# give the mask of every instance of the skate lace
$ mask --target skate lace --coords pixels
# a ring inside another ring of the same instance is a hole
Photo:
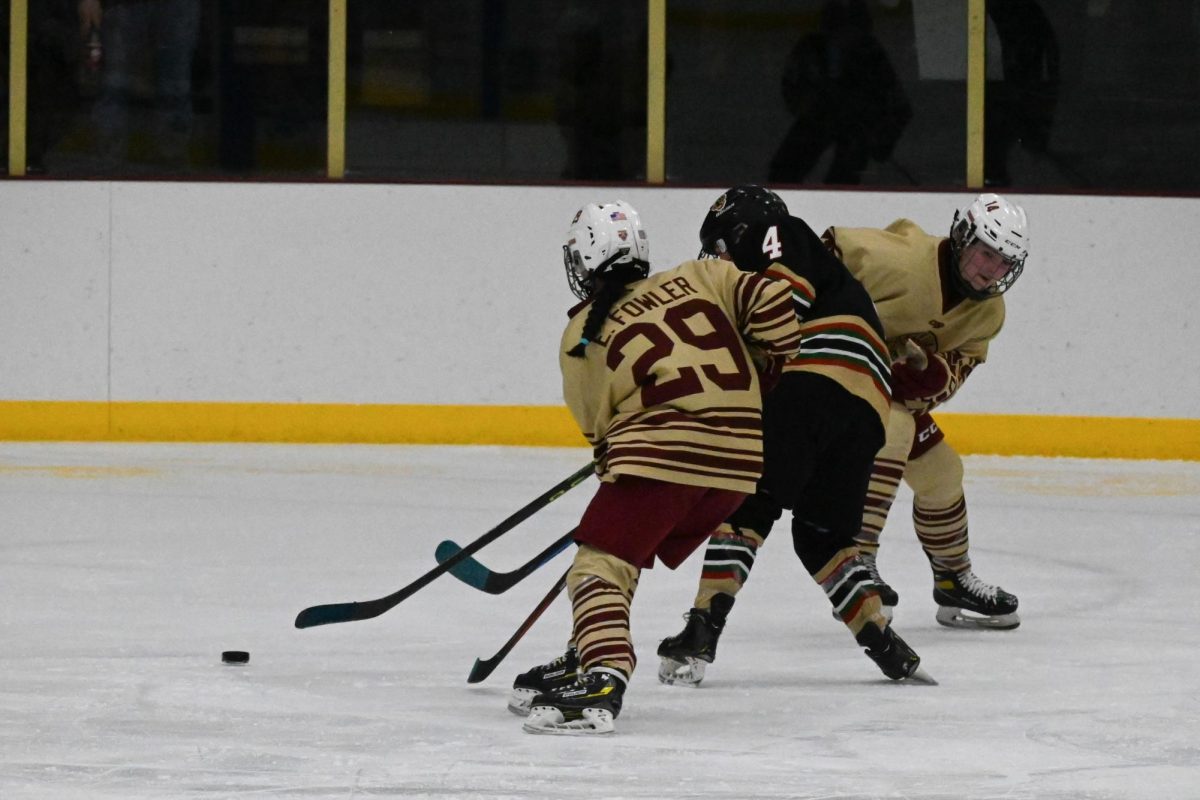
[[[876,583],[884,583],[878,571],[875,556],[861,553],[860,561],[867,570],[872,581]]]
[[[544,665],[544,670],[549,671],[564,666],[574,655],[574,651],[569,649],[568,651]]]
[[[997,597],[998,587],[987,583],[978,578],[974,574],[969,568],[958,576],[961,585],[965,591],[976,596],[985,598],[990,601],[995,601]]]

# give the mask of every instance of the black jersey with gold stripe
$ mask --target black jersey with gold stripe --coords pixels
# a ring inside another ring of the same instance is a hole
[[[784,222],[767,227],[762,245],[763,251],[772,261],[764,273],[769,277],[786,281],[792,288],[793,303],[804,338],[800,353],[786,364],[784,372],[800,371],[821,374],[837,382],[848,391],[872,405],[885,426],[890,407],[890,359],[884,339],[883,329],[870,296],[845,266],[828,251],[814,231],[801,219],[789,216]]]

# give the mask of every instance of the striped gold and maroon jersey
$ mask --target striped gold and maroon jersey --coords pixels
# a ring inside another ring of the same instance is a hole
[[[883,325],[889,350],[894,359],[904,356],[904,341],[910,339],[928,350],[944,357],[951,371],[950,389],[937,399],[939,403],[949,398],[976,365],[986,360],[989,342],[1001,331],[1005,317],[1004,299],[999,296],[980,301],[966,298],[954,290],[950,271],[959,268],[954,262],[947,237],[929,235],[910,220],[900,218],[884,229],[830,227],[823,235],[823,241],[865,287],[873,300]]]
[[[596,454],[602,480],[626,473],[681,484],[753,492],[762,469],[761,391],[753,358],[784,359],[798,351],[802,339],[785,284],[738,270],[730,262],[697,259],[631,284],[614,304],[582,359],[566,354],[580,339],[591,304],[576,308],[561,340],[560,355],[565,401]]]
[[[802,350],[784,366],[784,375],[793,371],[817,373],[831,379],[872,406],[885,426],[890,408],[890,359],[883,339],[883,329],[868,294],[849,272],[823,245],[820,239],[802,219],[788,216],[784,223],[767,227],[763,248],[772,261],[763,274],[791,285],[794,308],[804,337]]]

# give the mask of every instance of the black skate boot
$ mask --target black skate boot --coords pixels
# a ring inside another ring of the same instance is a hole
[[[892,615],[892,609],[898,605],[898,593],[882,579],[878,571],[875,553],[862,552],[859,557],[867,568],[875,588],[879,595],[881,603],[885,608],[884,614],[891,620]]]
[[[661,641],[656,654],[660,655],[659,678],[662,683],[669,685],[697,686],[704,677],[706,664],[714,661],[718,641],[735,598],[725,593],[718,593],[712,599],[709,609],[692,608],[685,616],[686,624],[682,632]]]
[[[508,709],[517,715],[528,715],[531,701],[537,696],[574,684],[578,676],[578,652],[572,645],[564,654],[546,664],[536,666],[516,677],[508,703]]]
[[[1005,630],[1019,627],[1020,621],[1017,611],[1019,598],[999,587],[980,581],[969,568],[960,572],[934,572],[933,598],[939,606],[936,617],[939,623],[948,627]]]
[[[579,675],[574,683],[539,695],[532,700],[529,714],[523,726],[524,730],[531,733],[554,734],[596,734],[609,733],[614,730],[614,720],[620,713],[626,682],[622,675],[604,668],[595,668]]]
[[[937,684],[932,678],[920,668],[921,659],[890,626],[880,630],[876,625],[868,623],[856,637],[857,643],[865,648],[865,652],[876,664],[886,677],[896,681],[910,679],[926,683]]]

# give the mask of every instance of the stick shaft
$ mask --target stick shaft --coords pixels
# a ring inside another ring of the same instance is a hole
[[[516,569],[506,572],[496,572],[473,557],[467,557],[450,569],[451,574],[459,580],[479,590],[492,594],[504,593],[549,562],[571,545],[576,529],[572,529]],[[443,540],[434,552],[438,563],[445,563],[459,554],[463,548],[451,540]]]
[[[568,570],[556,582],[529,615],[521,624],[510,638],[495,655],[487,659],[476,659],[468,677],[467,682],[472,684],[481,682],[489,676],[533,625],[542,614],[553,602],[566,586]]]
[[[295,621],[295,627],[301,628],[374,618],[388,611],[473,554],[512,529],[583,481],[594,472],[595,462],[591,462],[574,473],[511,515],[494,528],[467,545],[457,555],[442,563],[399,590],[387,596],[366,601],[318,605],[301,610]]]

